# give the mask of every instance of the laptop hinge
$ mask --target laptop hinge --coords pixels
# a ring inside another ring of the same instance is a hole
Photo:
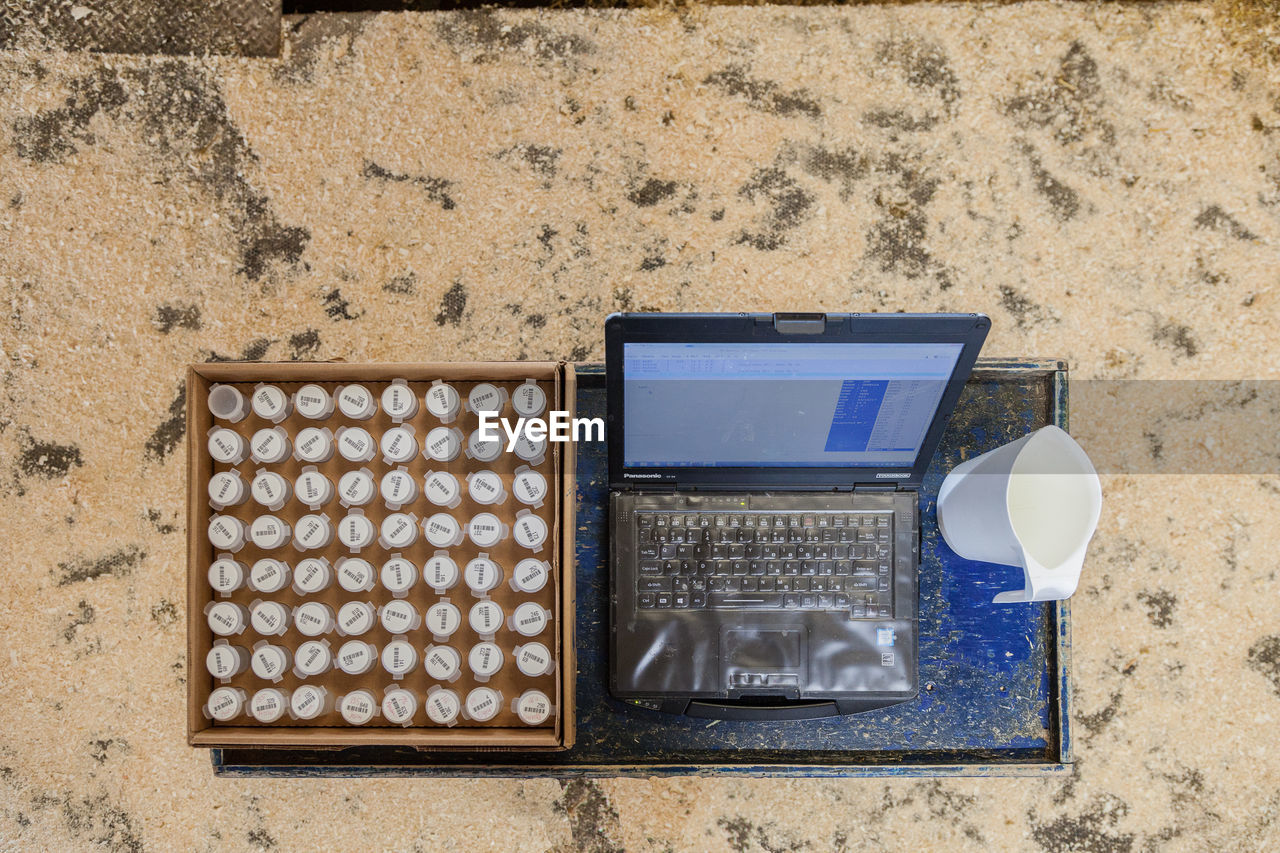
[[[888,483],[886,484],[858,484],[853,487],[854,493],[865,492],[896,492],[902,488],[901,484],[895,483]]]
[[[648,494],[659,493],[659,494],[676,492],[678,483],[672,482],[660,482],[627,482],[612,487],[614,490],[630,492],[643,492]]]

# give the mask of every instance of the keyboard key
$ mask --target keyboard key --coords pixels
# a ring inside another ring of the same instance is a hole
[[[670,582],[667,578],[661,577],[642,577],[637,580],[637,589],[641,592],[659,592],[670,591],[671,587]]]
[[[653,609],[656,605],[656,597],[654,593],[641,593],[638,597],[638,604],[641,609]]]
[[[840,594],[835,594],[833,597],[833,606],[837,608],[844,609],[851,606],[851,600],[848,595]]]
[[[659,558],[661,547],[655,544],[645,544],[638,548],[638,555],[640,560],[650,560]]]
[[[810,590],[810,580],[805,577],[799,577],[792,580],[792,589],[799,592],[804,592]]]
[[[723,591],[726,589],[727,581],[726,577],[713,577],[709,579],[709,587],[710,591]]]
[[[658,556],[662,559],[671,559],[676,557],[677,551],[677,546],[672,544],[660,545]]]
[[[854,575],[846,580],[846,588],[851,591],[855,592],[868,591],[876,591],[877,587],[877,582],[875,577],[870,576]]]
[[[690,595],[690,607],[696,609],[700,609],[706,606],[707,598],[706,593],[696,592]]]
[[[660,609],[670,608],[672,603],[672,595],[669,593],[656,593],[656,607]]]
[[[708,593],[708,606],[714,609],[777,609],[784,606],[782,597],[777,595],[732,593],[714,593]]]
[[[687,592],[677,592],[673,594],[672,605],[674,608],[681,609],[685,609],[689,607],[690,597]]]
[[[640,572],[643,574],[661,574],[662,569],[660,563],[655,560],[647,560],[645,561],[641,561],[639,565]]]
[[[672,587],[672,591],[677,592],[686,592],[690,590],[692,581],[690,578],[684,577],[678,577],[671,580]]]
[[[758,592],[758,583],[756,579],[751,577],[746,577],[741,579],[740,584],[740,589],[744,592]]]
[[[801,607],[805,609],[813,609],[817,607],[818,601],[818,597],[812,594],[806,594],[801,596]]]

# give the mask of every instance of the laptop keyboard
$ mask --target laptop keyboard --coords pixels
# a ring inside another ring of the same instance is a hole
[[[639,511],[635,513],[638,558],[637,603],[641,610],[772,610],[841,611],[853,618],[884,618],[892,614],[893,513],[803,512],[674,513]]]

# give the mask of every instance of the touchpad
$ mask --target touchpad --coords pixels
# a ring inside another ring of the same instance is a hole
[[[766,628],[737,628],[725,630],[722,640],[722,678],[732,695],[763,690],[792,696],[805,681],[806,663],[806,631],[801,627],[772,627]]]

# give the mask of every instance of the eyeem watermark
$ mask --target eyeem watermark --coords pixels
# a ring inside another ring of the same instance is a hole
[[[519,437],[523,434],[533,441],[548,440],[554,442],[604,441],[605,426],[603,418],[572,418],[568,412],[561,410],[554,410],[549,413],[549,419],[519,417],[513,427],[509,419],[499,417],[495,411],[480,411],[479,416],[479,430],[482,441],[500,441],[499,425],[507,437],[506,452],[513,452]]]

